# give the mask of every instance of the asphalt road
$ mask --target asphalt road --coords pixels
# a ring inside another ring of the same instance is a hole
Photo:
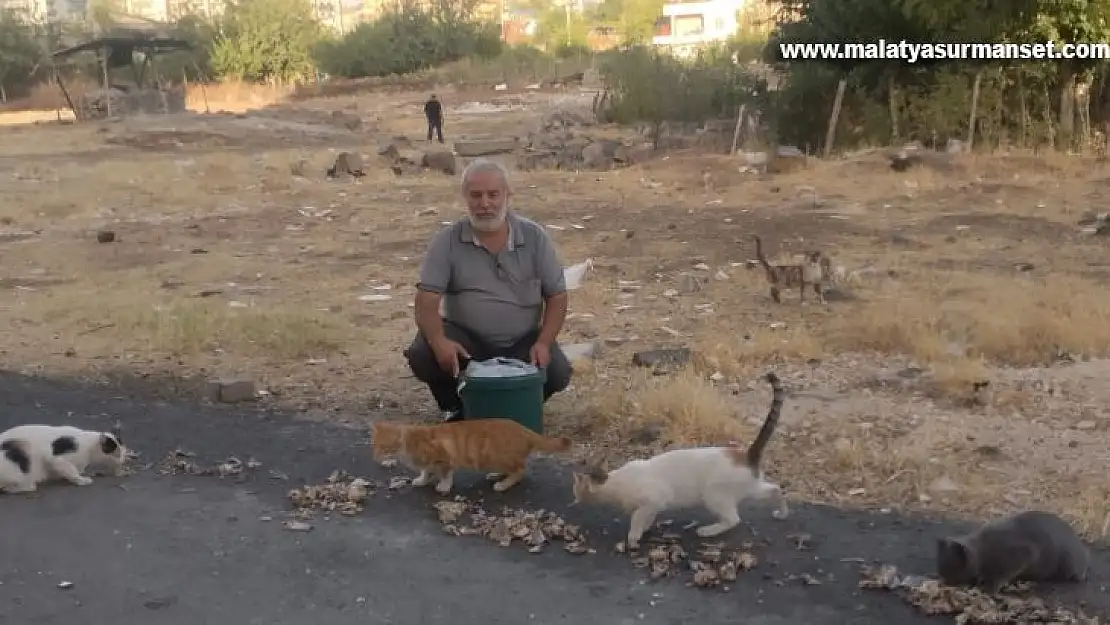
[[[360,517],[317,520],[312,532],[286,532],[279,522],[290,509],[284,495],[291,486],[321,483],[336,468],[383,481],[389,475],[371,460],[362,432],[265,414],[255,408],[225,410],[116,397],[110,392],[0,373],[0,430],[19,423],[68,423],[105,429],[117,418],[124,424],[126,441],[152,463],[177,446],[197,453],[201,462],[254,457],[264,466],[245,478],[165,476],[151,469],[126,478],[100,478],[88,488],[56,485],[31,496],[0,496],[0,623],[16,625],[51,623],[94,625],[340,625],[351,624],[454,625],[588,623],[609,625],[743,622],[748,625],[826,625],[946,622],[921,617],[888,594],[856,590],[860,558],[894,563],[907,571],[929,572],[933,539],[948,528],[937,522],[815,508],[795,508],[792,518],[780,522],[758,507],[745,514],[753,526],[732,531],[731,543],[750,539],[752,530],[772,544],[756,552],[762,562],[725,592],[690,588],[675,580],[652,582],[609,548],[623,532],[626,521],[603,509],[576,507],[565,511],[565,519],[582,524],[600,553],[574,556],[555,548],[536,556],[520,548],[501,548],[480,538],[444,535],[430,506],[435,497],[430,491],[375,495]],[[493,495],[479,475],[455,481],[461,492],[484,490],[487,503],[564,510],[570,498],[567,472],[541,461],[515,493]],[[1102,553],[1093,579],[1086,587],[1058,591],[1069,603],[1082,599],[1097,613],[1110,613],[1105,587],[1110,570]],[[797,531],[812,534],[811,551],[797,551],[786,536]],[[789,577],[808,573],[823,583],[808,586]],[[287,474],[289,480],[275,478],[270,471]]]

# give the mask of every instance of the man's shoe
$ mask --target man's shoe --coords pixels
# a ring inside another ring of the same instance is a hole
[[[455,422],[463,420],[465,417],[462,408],[451,411],[445,411],[443,414],[443,423],[448,423]]]

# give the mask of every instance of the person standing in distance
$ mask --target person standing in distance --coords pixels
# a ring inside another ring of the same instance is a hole
[[[427,140],[431,142],[433,135],[433,130],[437,136],[440,143],[444,143],[442,130],[443,120],[442,104],[433,93],[424,105],[424,110],[428,125]]]
[[[512,192],[507,171],[499,162],[477,158],[462,173],[462,193],[467,205],[468,215],[433,235],[421,267],[414,306],[417,335],[404,353],[414,376],[428,386],[447,422],[465,418],[457,389],[459,376],[471,359],[484,360],[496,357],[516,358],[546,370],[544,401],[569,386],[573,369],[556,341],[567,314],[568,298],[562,263],[551,238],[542,226],[509,210]]]

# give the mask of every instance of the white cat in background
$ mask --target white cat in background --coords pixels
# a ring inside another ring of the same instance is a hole
[[[786,518],[788,508],[779,486],[764,479],[760,466],[762,453],[778,422],[784,398],[784,391],[775,373],[767,373],[766,378],[773,388],[773,398],[770,410],[756,438],[747,450],[734,447],[709,447],[678,449],[665,452],[645,460],[632,460],[610,473],[602,466],[585,473],[575,473],[573,486],[574,504],[592,500],[616,504],[632,514],[626,543],[630,549],[636,549],[644,532],[651,527],[657,515],[666,510],[703,506],[717,516],[717,522],[697,528],[696,533],[702,537],[718,536],[739,524],[738,505],[745,499],[777,499],[776,518]]]
[[[88,467],[96,466],[111,469],[116,476],[121,473],[126,452],[122,444],[118,425],[110,432],[90,431],[71,426],[21,425],[0,433],[0,491],[8,493],[34,492],[39,484],[53,478],[61,478],[79,486],[91,484],[93,479],[82,474]]]

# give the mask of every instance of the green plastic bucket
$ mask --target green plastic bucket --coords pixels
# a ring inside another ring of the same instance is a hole
[[[466,419],[509,418],[539,434],[543,434],[543,391],[546,380],[546,371],[519,361],[504,359],[493,359],[476,363],[472,361],[462,376],[458,390]],[[473,374],[479,369],[492,364],[520,367],[520,373],[509,377],[491,377]]]

